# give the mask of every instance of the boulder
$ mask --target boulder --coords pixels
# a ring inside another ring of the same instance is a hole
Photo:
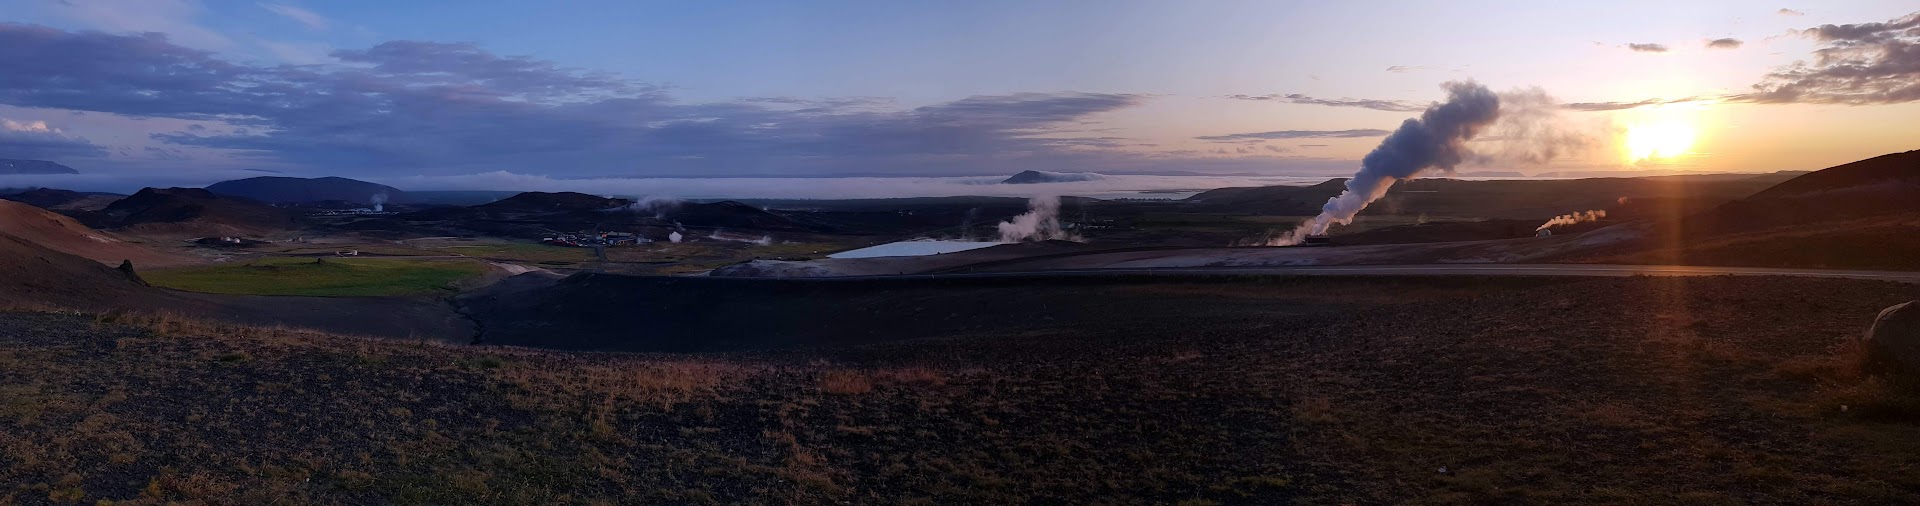
[[[1911,301],[1889,307],[1880,312],[1866,335],[1867,344],[1874,352],[1882,354],[1896,362],[1907,371],[1920,372],[1920,301]]]

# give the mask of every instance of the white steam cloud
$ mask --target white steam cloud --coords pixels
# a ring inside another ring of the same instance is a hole
[[[708,237],[710,239],[753,244],[761,246],[767,246],[773,244],[773,238],[769,235],[764,235],[757,237],[746,235],[731,234],[719,229],[715,229]]]
[[[1325,234],[1331,226],[1350,224],[1357,213],[1382,196],[1397,181],[1416,177],[1429,168],[1449,172],[1469,155],[1465,143],[1497,120],[1501,114],[1499,97],[1483,85],[1469,81],[1446,83],[1443,87],[1448,90],[1449,100],[1429,107],[1420,118],[1410,118],[1363,159],[1360,170],[1347,180],[1345,190],[1324,205],[1320,214],[1292,230],[1267,239],[1265,245],[1281,246],[1299,244],[1308,236]]]
[[[370,202],[372,206],[372,210],[376,212],[382,212],[384,209],[384,204],[389,200],[389,195],[384,192],[373,194],[370,198]]]
[[[1069,233],[1064,229],[1059,219],[1060,199],[1056,196],[1036,196],[1029,199],[1029,211],[997,225],[1001,242],[1011,242],[1057,240],[1067,240],[1077,241],[1081,239]]]
[[[1596,221],[1606,216],[1606,210],[1590,210],[1583,212],[1578,212],[1570,214],[1557,216],[1536,228],[1536,231],[1544,230],[1554,226],[1569,225],[1586,222]]]
[[[667,196],[650,195],[634,199],[632,203],[624,207],[624,210],[638,214],[646,214],[651,213],[655,219],[664,219],[667,212],[677,208],[683,204],[683,200]]]

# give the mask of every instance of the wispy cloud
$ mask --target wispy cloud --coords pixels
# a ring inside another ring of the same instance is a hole
[[[1711,49],[1735,49],[1744,45],[1742,40],[1731,38],[1722,38],[1710,40],[1705,42],[1705,47]]]
[[[1776,11],[1777,14],[1789,16],[1804,16],[1804,12],[1788,8],[1781,8]]]
[[[1561,104],[1561,108],[1575,111],[1588,112],[1610,111],[1632,109],[1641,107],[1715,100],[1713,97],[1696,96],[1673,99],[1648,99],[1630,102],[1586,102]]]
[[[259,3],[258,5],[268,11],[297,22],[317,31],[326,31],[331,27],[328,19],[310,10],[279,3]]]
[[[1655,43],[1630,43],[1625,46],[1634,52],[1642,52],[1663,53],[1669,51],[1669,47],[1663,44]]]
[[[1196,137],[1196,139],[1218,142],[1235,142],[1253,140],[1264,140],[1318,138],[1358,138],[1381,137],[1391,133],[1387,130],[1371,129],[1351,129],[1349,130],[1290,130],[1243,133]]]
[[[1415,112],[1424,110],[1427,105],[1406,101],[1370,99],[1354,99],[1350,98],[1328,99],[1317,98],[1299,94],[1270,94],[1268,95],[1230,95],[1225,98],[1238,100],[1259,101],[1271,101],[1275,102],[1340,107],[1353,107],[1385,111],[1400,112]]]

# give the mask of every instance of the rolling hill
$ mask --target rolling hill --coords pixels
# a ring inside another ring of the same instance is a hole
[[[178,265],[192,262],[185,256],[160,252],[113,235],[92,229],[69,217],[17,202],[0,201],[0,233],[31,242],[40,247],[97,261],[106,265],[118,265],[124,260],[131,260],[139,267]]]
[[[19,202],[54,211],[78,211],[97,210],[105,207],[113,202],[125,197],[125,195],[95,192],[79,192],[67,190],[47,188],[35,188],[7,194],[0,194],[0,200],[7,200]]]
[[[1746,197],[1701,212],[1657,218],[1650,239],[1630,250],[1591,254],[1588,261],[1615,262],[1881,269],[1920,269],[1920,151],[1907,151],[1868,159],[1801,175]]]
[[[385,195],[386,202],[406,202],[407,194],[396,188],[384,185],[340,177],[303,178],[291,177],[263,176],[216,183],[205,188],[217,195],[245,198],[274,204],[337,201],[368,203],[378,195]]]
[[[131,196],[116,202],[97,212],[83,215],[84,221],[98,228],[138,227],[151,232],[227,235],[257,234],[272,230],[283,230],[295,227],[291,213],[253,200],[221,196],[200,188],[145,188]]]
[[[751,205],[735,201],[723,201],[710,203],[684,203],[664,209],[659,213],[662,219],[670,220],[687,226],[778,231],[797,231],[815,228],[781,215],[766,211]]]
[[[127,274],[91,260],[45,247],[32,240],[0,232],[0,281],[0,304],[43,305],[84,308],[99,308],[152,289]],[[0,206],[19,205],[8,202]],[[1,206],[0,212],[10,212]]]
[[[601,211],[631,204],[633,200],[602,197],[574,192],[524,192],[505,199],[472,207],[479,210],[490,212],[518,212],[523,213],[548,212]]]

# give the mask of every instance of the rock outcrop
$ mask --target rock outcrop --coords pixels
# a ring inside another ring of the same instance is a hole
[[[1910,373],[1920,373],[1920,301],[1911,301],[1886,308],[1878,315],[1865,337],[1870,349],[1891,359]]]

